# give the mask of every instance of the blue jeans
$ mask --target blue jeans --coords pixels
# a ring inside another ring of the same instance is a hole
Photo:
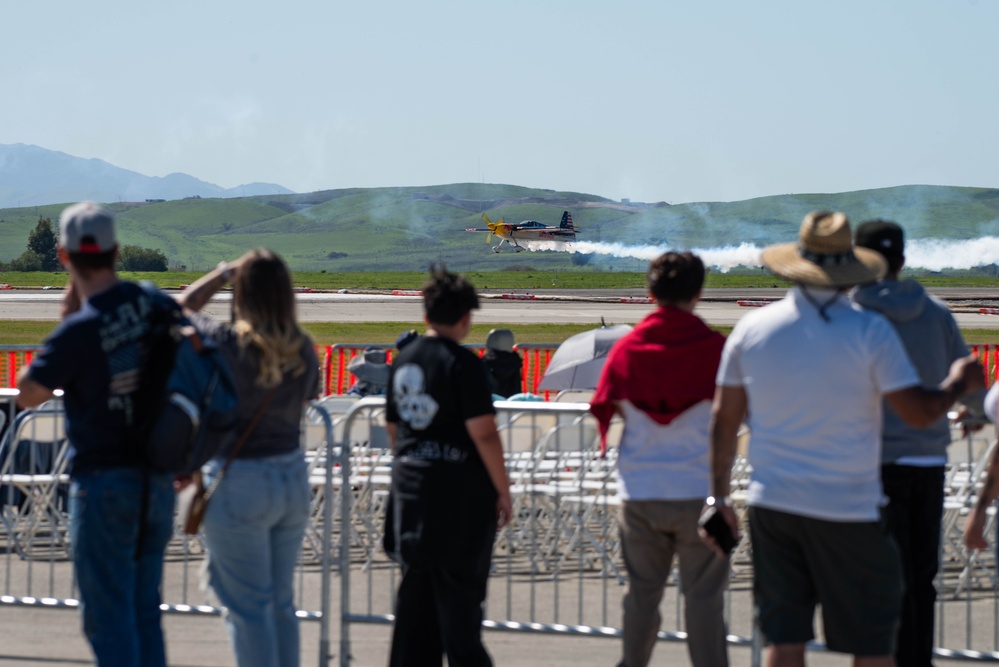
[[[160,608],[160,592],[165,548],[172,534],[174,501],[173,476],[146,473],[136,468],[115,468],[73,476],[70,494],[70,533],[72,553],[80,593],[83,628],[100,667],[164,667],[166,663]],[[144,474],[148,474],[148,505],[143,519]]]
[[[293,594],[293,576],[308,518],[310,493],[303,454],[297,450],[287,454],[257,459],[235,459],[214,493],[204,519],[205,536],[209,552],[209,582],[226,611],[225,618],[238,667],[297,667],[299,663],[299,633]],[[215,459],[203,468],[206,486],[212,484],[224,461]]]

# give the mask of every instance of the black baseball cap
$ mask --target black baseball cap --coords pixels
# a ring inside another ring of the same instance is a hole
[[[877,251],[887,258],[900,258],[904,256],[904,232],[900,225],[891,221],[877,220],[862,222],[855,230],[855,245]]]

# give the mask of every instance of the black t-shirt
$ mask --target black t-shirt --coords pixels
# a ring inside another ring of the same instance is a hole
[[[174,307],[170,297],[160,292],[149,293],[134,283],[120,282],[86,300],[79,310],[66,318],[47,339],[41,353],[34,358],[27,376],[50,389],[63,388],[73,473],[116,467],[140,465],[142,454],[137,444],[129,441],[130,430],[136,420],[136,397],[148,351],[145,337],[150,329],[150,316],[153,310]]]
[[[412,455],[422,458],[433,458],[435,445],[442,460],[457,462],[468,457],[480,458],[465,425],[466,420],[495,412],[492,402],[488,372],[480,359],[471,351],[449,339],[432,336],[423,336],[400,352],[393,362],[386,397],[388,422],[397,424],[396,456]]]
[[[386,398],[386,420],[397,425],[396,460],[392,468],[392,495],[386,517],[386,551],[396,560],[410,567],[466,568],[488,560],[495,529],[495,491],[479,454],[465,426],[466,420],[495,413],[491,398],[488,373],[482,361],[471,351],[448,339],[425,335],[404,348],[393,362]]]

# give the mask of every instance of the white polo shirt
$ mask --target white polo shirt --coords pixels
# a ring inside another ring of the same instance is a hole
[[[748,493],[748,504],[831,521],[877,521],[882,500],[880,477],[880,442],[883,394],[921,384],[892,325],[882,315],[854,307],[845,295],[815,288],[805,288],[818,305],[834,299],[826,309],[827,322],[797,286],[780,301],[743,316],[726,341],[717,379],[718,386],[742,386],[747,391],[750,429],[749,460],[753,470]]]

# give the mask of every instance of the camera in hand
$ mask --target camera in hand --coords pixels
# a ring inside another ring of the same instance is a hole
[[[733,535],[730,527],[716,507],[709,507],[699,519],[699,526],[703,528],[708,535],[712,537],[726,555],[730,554],[736,545],[737,541]]]

